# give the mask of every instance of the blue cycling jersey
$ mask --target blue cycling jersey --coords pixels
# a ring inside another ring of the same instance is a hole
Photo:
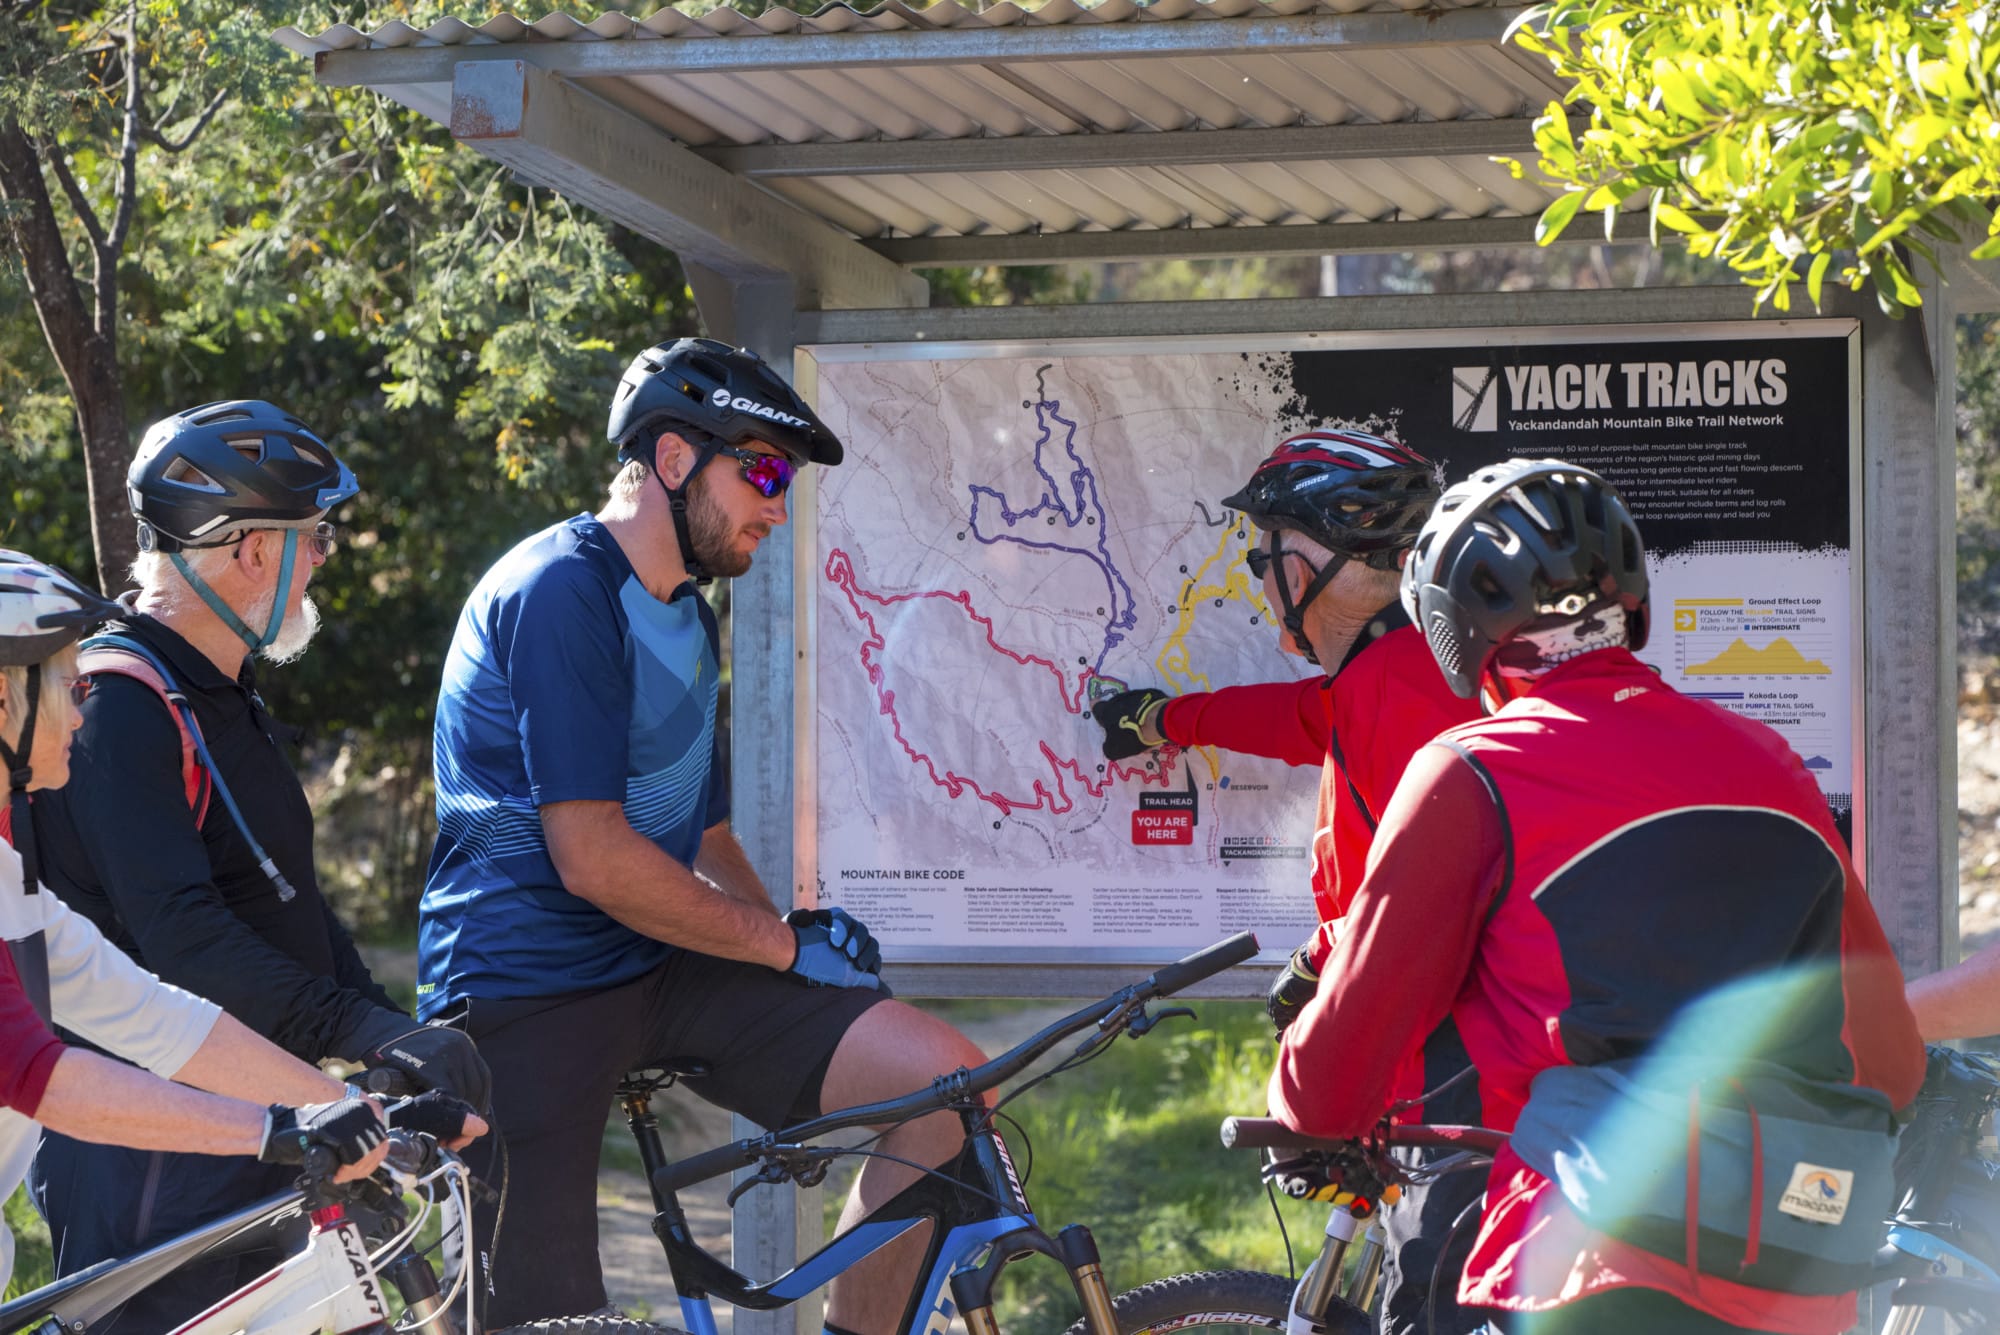
[[[435,723],[437,838],[420,907],[418,1012],[428,1020],[466,997],[525,998],[607,987],[635,979],[665,959],[674,948],[631,930],[565,889],[547,849],[538,808],[570,800],[619,800],[632,827],[684,865],[693,866],[704,830],[727,818],[727,772],[717,733],[719,642],[714,616],[690,583],[663,603],[647,592],[608,529],[587,513],[553,526],[519,544],[482,577],[461,614],[444,670]]]

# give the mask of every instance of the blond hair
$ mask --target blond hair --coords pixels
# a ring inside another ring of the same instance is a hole
[[[48,719],[60,716],[66,719],[67,678],[74,675],[77,658],[76,646],[68,645],[40,663],[39,698],[37,702],[37,728],[43,727]],[[5,709],[5,724],[0,733],[9,747],[16,746],[25,720],[29,666],[8,665],[0,668],[0,707]]]

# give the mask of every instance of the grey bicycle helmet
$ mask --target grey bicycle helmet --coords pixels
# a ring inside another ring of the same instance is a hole
[[[142,551],[172,552],[217,541],[243,528],[303,526],[359,491],[353,474],[318,435],[294,416],[266,401],[244,400],[209,403],[162,419],[148,430],[127,475],[129,505],[139,523],[139,544]]]
[[[642,351],[628,366],[615,393],[607,425],[607,438],[618,447],[619,459],[653,465],[655,442],[667,430],[681,435],[695,450],[694,464],[677,487],[658,477],[667,497],[684,566],[698,584],[710,579],[695,552],[686,514],[688,486],[722,447],[754,440],[778,450],[798,464],[838,465],[844,453],[840,440],[782,378],[754,352],[707,338],[685,338]]]
[[[1439,469],[1428,460],[1404,445],[1360,431],[1321,429],[1289,437],[1258,465],[1249,481],[1221,503],[1246,515],[1269,536],[1269,550],[1274,562],[1280,556],[1282,531],[1297,531],[1333,554],[1294,602],[1286,578],[1275,580],[1282,623],[1299,652],[1311,662],[1319,662],[1304,630],[1304,611],[1349,560],[1359,560],[1371,568],[1394,571],[1401,552],[1412,544],[1439,494]]]
[[[18,735],[11,746],[0,737],[0,764],[6,765],[7,798],[14,844],[27,870],[25,887],[35,893],[38,871],[27,802],[27,788],[33,778],[31,763],[42,689],[42,663],[80,638],[93,626],[120,614],[121,608],[56,567],[15,550],[0,548],[0,665],[27,668]],[[46,993],[46,969],[34,952],[15,950],[16,965],[32,988],[28,973],[40,966],[42,990]]]
[[[1405,608],[1424,634],[1450,686],[1462,698],[1472,698],[1495,652],[1513,636],[1537,619],[1614,603],[1626,612],[1629,647],[1642,649],[1648,637],[1649,595],[1643,545],[1631,514],[1614,487],[1593,471],[1560,461],[1514,459],[1484,469],[1446,491],[1418,537],[1400,586]]]

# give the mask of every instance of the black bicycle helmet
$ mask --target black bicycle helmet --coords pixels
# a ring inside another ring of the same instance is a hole
[[[1438,497],[1441,488],[1437,466],[1404,445],[1358,431],[1322,429],[1285,439],[1258,467],[1245,485],[1222,502],[1249,517],[1260,529],[1298,531],[1331,552],[1362,559],[1375,568],[1395,570],[1396,553],[1412,544]]]
[[[1512,460],[1483,469],[1446,491],[1419,537],[1403,575],[1402,598],[1456,694],[1471,699],[1495,652],[1524,627],[1541,618],[1565,614],[1581,615],[1612,600],[1626,611],[1629,647],[1643,648],[1649,632],[1648,576],[1638,529],[1617,490],[1592,471],[1557,460]]]
[[[1329,551],[1333,558],[1320,567],[1295,601],[1286,576],[1275,579],[1281,621],[1298,652],[1310,662],[1320,662],[1304,627],[1304,612],[1350,559],[1373,568],[1394,571],[1401,552],[1413,542],[1439,492],[1437,466],[1403,445],[1367,433],[1326,428],[1287,438],[1257,467],[1249,481],[1221,503],[1246,515],[1269,536],[1269,551],[1274,563],[1280,559],[1282,532],[1297,531]]]
[[[619,457],[652,463],[652,447],[663,430],[689,431],[733,445],[756,439],[782,452],[797,462],[833,466],[842,462],[843,445],[787,383],[754,352],[707,338],[685,338],[642,351],[628,366],[615,393],[607,427],[608,438],[619,447]]]
[[[297,418],[266,401],[246,400],[209,403],[165,418],[148,429],[127,475],[129,505],[139,522],[140,550],[170,552],[215,542],[242,528],[303,526],[359,491],[353,474],[322,439]]]

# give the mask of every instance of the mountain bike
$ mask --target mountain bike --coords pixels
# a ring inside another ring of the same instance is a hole
[[[1247,931],[1196,953],[1073,1013],[978,1068],[960,1069],[909,1095],[830,1113],[781,1130],[737,1141],[673,1163],[666,1159],[651,1106],[651,1097],[680,1078],[703,1074],[694,1063],[674,1063],[630,1075],[618,1095],[645,1167],[656,1213],[651,1227],[663,1246],[687,1335],[717,1335],[712,1300],[751,1310],[778,1310],[809,1296],[878,1249],[928,1224],[927,1246],[898,1328],[907,1335],[943,1335],[961,1317],[970,1335],[997,1335],[992,1296],[1003,1269],[1034,1254],[1051,1258],[1065,1269],[1082,1305],[1089,1335],[1119,1335],[1099,1255],[1089,1228],[1075,1223],[1051,1234],[1037,1224],[996,1117],[1010,1100],[1100,1054],[1123,1033],[1139,1038],[1165,1019],[1193,1014],[1180,1006],[1151,1012],[1149,1004],[1255,956],[1257,940]],[[746,1168],[753,1170],[732,1188],[729,1203],[759,1185],[818,1185],[836,1158],[875,1153],[867,1146],[820,1146],[809,1143],[847,1129],[891,1127],[940,1110],[954,1112],[965,1130],[965,1146],[951,1162],[931,1170],[785,1274],[755,1283],[699,1246],[676,1194],[704,1181]],[[612,1316],[568,1317],[513,1327],[499,1335],[657,1335],[668,1328]],[[1088,1035],[1059,1063],[1009,1089],[989,1108],[980,1096],[1007,1084],[1066,1039],[1086,1031]]]
[[[275,1196],[126,1259],[104,1261],[0,1306],[0,1332],[26,1331],[28,1335],[87,1335],[154,1282],[194,1261],[262,1248],[293,1249],[284,1261],[165,1335],[390,1335],[394,1332],[458,1335],[472,1329],[471,1290],[462,1266],[447,1292],[416,1240],[435,1215],[444,1240],[469,1227],[469,1181],[461,1161],[429,1137],[392,1130],[385,1165],[372,1177],[337,1186],[331,1180],[339,1165],[330,1149],[309,1149],[296,1193]],[[392,1319],[388,1289],[401,1299],[402,1313]],[[404,1200],[407,1192],[419,1202],[413,1212]],[[456,1320],[462,1294],[465,1322]]]

